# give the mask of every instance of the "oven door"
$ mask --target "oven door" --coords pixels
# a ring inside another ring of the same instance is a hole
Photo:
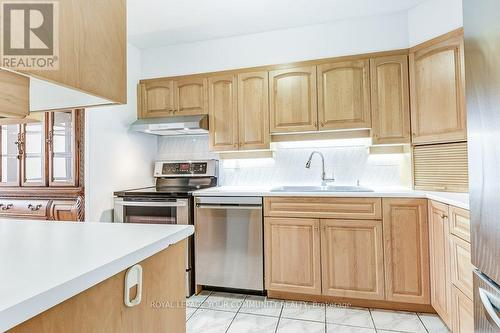
[[[156,224],[190,224],[189,219],[189,199],[166,199],[159,201],[148,199],[142,199],[124,200],[124,198],[115,198],[114,207],[114,222],[133,223]]]
[[[124,198],[116,197],[114,204],[114,222],[129,223],[162,224],[193,224],[190,213],[191,209],[191,203],[190,199],[163,199],[160,201],[149,199],[139,199],[139,198],[124,200]],[[194,273],[193,266],[194,260],[193,255],[194,237],[190,236],[187,242],[186,253],[186,297],[191,296],[194,292]]]

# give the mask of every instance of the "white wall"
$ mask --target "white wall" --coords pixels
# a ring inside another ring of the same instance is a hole
[[[463,17],[462,0],[426,0],[408,11],[408,18],[409,46],[413,46],[463,26]]]
[[[347,20],[316,25],[220,39],[142,50],[142,78],[189,74],[263,65],[275,64],[345,55],[403,48],[408,47],[408,23],[406,11],[395,14]]]
[[[157,137],[130,132],[128,127],[136,118],[136,84],[140,77],[140,51],[129,43],[128,48],[128,105],[86,109],[85,158],[86,221],[111,221],[113,205],[113,191],[145,186],[153,184],[152,174],[153,162],[157,152]]]

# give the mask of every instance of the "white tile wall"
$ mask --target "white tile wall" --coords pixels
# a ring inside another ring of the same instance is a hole
[[[375,155],[370,155],[365,144],[355,144],[347,146],[337,146],[334,142],[330,145],[323,143],[311,143],[308,147],[292,148],[273,144],[274,159],[226,160],[220,160],[220,185],[229,186],[240,185],[244,186],[261,185],[271,186],[284,185],[320,185],[321,163],[319,156],[315,156],[310,169],[305,169],[305,164],[311,152],[316,149],[325,155],[326,172],[328,178],[334,172],[337,184],[354,185],[359,178],[361,185],[369,186],[409,186],[410,173],[409,154]],[[197,159],[218,158],[218,154],[208,152],[208,137],[204,136],[194,137],[159,137],[158,159]]]

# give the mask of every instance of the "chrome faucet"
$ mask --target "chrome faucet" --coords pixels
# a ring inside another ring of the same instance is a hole
[[[317,154],[321,157],[322,163],[322,172],[321,176],[322,182],[322,186],[327,186],[327,183],[335,181],[333,171],[332,174],[332,178],[326,178],[325,167],[325,163],[324,156],[321,152],[317,151],[313,151],[310,155],[308,160],[306,163],[305,167],[308,169],[310,168],[312,159],[315,154]]]

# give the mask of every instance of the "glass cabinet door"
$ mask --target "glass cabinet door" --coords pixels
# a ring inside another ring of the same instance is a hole
[[[46,161],[45,157],[46,145],[46,128],[45,113],[32,113],[30,117],[35,118],[40,122],[21,125],[21,136],[23,144],[23,151],[21,173],[22,177],[21,178],[23,186],[46,186]]]
[[[77,140],[76,135],[76,111],[58,111],[49,114],[49,131],[48,135],[49,161],[49,186],[77,186],[77,172],[75,164],[77,157],[75,153]]]
[[[0,128],[0,142],[1,140],[0,149],[1,149],[0,154],[1,161],[0,170],[0,186],[20,186],[19,178],[19,164],[22,157],[22,140],[20,132],[20,125],[2,125]]]

